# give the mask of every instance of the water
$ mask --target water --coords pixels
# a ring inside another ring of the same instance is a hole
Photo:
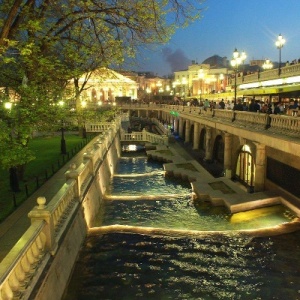
[[[255,238],[229,231],[225,235],[223,230],[263,228],[287,222],[293,218],[292,213],[281,206],[277,206],[242,214],[231,215],[223,208],[214,208],[206,203],[191,204],[191,186],[163,177],[161,164],[149,162],[144,158],[121,159],[117,173],[121,176],[114,177],[110,191],[116,200],[106,200],[96,226],[108,226],[118,224],[125,228],[130,224],[138,233],[104,233],[99,227],[85,241],[73,274],[65,299],[127,299],[178,299],[183,300],[202,299],[206,300],[215,299],[300,299],[300,274],[299,267],[300,259],[299,232],[271,237]],[[142,230],[146,227],[164,229],[168,234],[164,236],[155,234],[149,235]],[[188,230],[215,230],[214,234],[191,237]],[[172,230],[186,230],[186,236],[173,236]],[[128,200],[128,196],[138,197],[138,200]],[[161,198],[157,200],[150,195],[156,195]]]

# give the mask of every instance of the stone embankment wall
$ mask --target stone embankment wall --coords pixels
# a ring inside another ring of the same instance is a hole
[[[99,210],[103,196],[107,188],[121,153],[120,136],[120,120],[116,120],[114,123],[108,124],[106,130],[96,138],[86,147],[86,151],[83,156],[78,158],[78,164],[72,164],[66,175],[66,181],[56,195],[46,203],[46,199],[42,197],[37,198],[38,205],[31,210],[28,216],[31,220],[31,225],[18,242],[4,259],[1,264],[0,271],[0,300],[13,299],[37,299],[46,300],[61,299],[67,285],[81,246],[93,221]]]
[[[57,251],[50,261],[49,268],[43,272],[46,274],[40,279],[40,284],[37,288],[37,293],[34,298],[35,300],[60,299],[67,285],[79,252],[81,246],[86,236],[88,228],[92,226],[93,221],[99,210],[103,196],[109,184],[116,165],[120,156],[120,142],[118,134],[114,138],[98,167],[95,171],[93,180],[89,185],[85,193],[80,206],[79,206],[73,218],[69,224],[61,243],[59,246]]]

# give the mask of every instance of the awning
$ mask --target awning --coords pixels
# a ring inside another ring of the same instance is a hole
[[[300,85],[298,84],[294,84],[296,85],[289,85],[277,87],[273,87],[257,88],[251,89],[239,90],[239,93],[243,93],[244,96],[267,95],[271,95],[274,94],[278,95],[279,94],[294,92],[299,92],[300,95]]]

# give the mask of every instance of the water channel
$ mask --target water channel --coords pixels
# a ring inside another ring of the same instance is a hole
[[[99,299],[113,300],[118,299],[163,299],[184,300],[201,299],[205,300],[216,299],[300,299],[300,247],[299,243],[300,232],[270,237],[256,238],[231,233],[241,229],[252,229],[270,227],[290,221],[294,217],[293,213],[282,206],[277,206],[232,215],[223,207],[213,207],[208,203],[193,203],[190,184],[164,176],[162,163],[150,161],[140,153],[138,156],[121,157],[107,197],[99,214],[94,233],[87,237],[74,268],[74,272],[64,300]],[[120,228],[128,226],[135,229],[132,233],[104,233],[101,228],[110,226],[118,223]],[[159,228],[170,234],[158,235],[156,231],[150,235],[145,228]],[[188,234],[192,231],[215,232],[209,235],[201,234],[194,237]],[[171,230],[179,230],[182,234],[174,235]],[[220,234],[225,231],[229,234]]]

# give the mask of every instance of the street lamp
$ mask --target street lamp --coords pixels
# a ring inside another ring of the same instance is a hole
[[[82,138],[85,139],[87,138],[85,123],[85,112],[83,111],[82,118],[83,116],[82,133]],[[85,101],[83,101],[82,100],[81,105],[83,109],[84,110],[86,107],[87,106],[87,102]]]
[[[245,52],[244,51],[240,53],[239,53],[237,49],[235,48],[231,62],[231,65],[234,69],[235,78],[234,85],[234,102],[236,105],[237,87],[237,73],[239,65],[240,65],[244,62],[247,57]]]
[[[276,46],[279,50],[279,61],[278,74],[280,77],[281,73],[281,50],[285,43],[285,39],[283,38],[281,34],[279,34],[279,35],[276,42],[275,43]]]
[[[14,133],[13,134],[13,129],[14,127],[12,121],[13,123],[12,108],[12,103],[10,102],[5,102],[4,105],[5,110],[7,111],[6,116],[7,123],[9,131],[10,131],[9,135],[10,139],[10,143],[13,143]],[[10,186],[13,192],[20,192],[18,175],[17,172],[17,166],[10,166],[9,168]],[[14,202],[14,206],[16,206],[15,200]]]
[[[183,76],[181,81],[182,91],[182,95],[184,98],[185,100],[186,92],[186,88],[187,80],[185,76]]]
[[[200,81],[200,90],[199,88],[200,97],[199,99],[201,103],[201,99],[203,87],[202,88],[203,84],[204,74],[202,67],[201,67],[198,74],[198,77]]]
[[[268,59],[266,59],[266,60],[262,66],[264,70],[265,68],[267,70],[268,69],[272,69],[273,67],[273,66],[272,62]]]
[[[65,155],[67,154],[66,147],[66,143],[64,135],[64,121],[62,117],[61,122],[61,154]],[[62,109],[64,105],[64,102],[63,101],[59,101],[59,105]]]

